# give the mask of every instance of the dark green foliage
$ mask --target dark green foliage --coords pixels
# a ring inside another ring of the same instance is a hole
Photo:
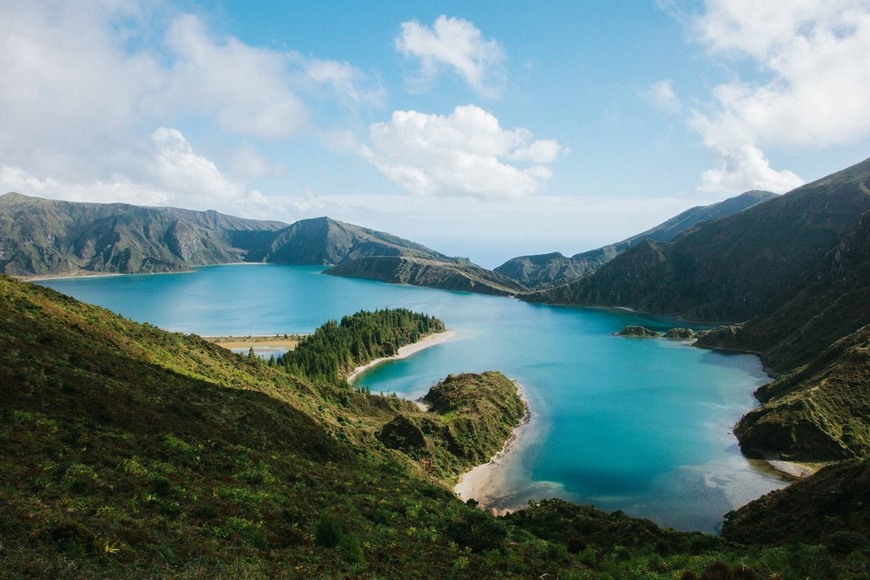
[[[474,552],[482,552],[494,549],[503,549],[507,535],[507,530],[503,522],[495,519],[481,511],[469,511],[464,514],[461,520],[452,523],[448,526],[447,533],[460,546],[469,548]]]
[[[726,537],[742,543],[767,544],[785,544],[798,541],[810,544],[819,543],[836,546],[835,550],[842,550],[848,543],[854,543],[856,548],[862,547],[859,538],[865,538],[863,548],[867,547],[866,538],[870,537],[870,457],[836,464],[821,470],[814,476],[796,483],[787,488],[772,492],[726,515],[722,533]],[[838,533],[847,535],[833,536]]]
[[[756,395],[763,405],[744,416],[734,429],[742,447],[746,452],[773,453],[788,459],[816,462],[863,457],[870,454],[870,324],[832,345],[804,366],[758,389]]]
[[[715,322],[742,321],[771,309],[824,261],[826,255],[857,227],[864,212],[870,210],[870,159],[854,166],[725,218],[701,224],[669,242],[643,241],[615,258],[592,274],[559,287],[529,295],[527,299],[537,302],[567,304],[624,306],[647,312],[679,316],[690,320]]]
[[[315,544],[320,547],[333,548],[338,546],[344,534],[340,522],[336,516],[328,514],[320,516],[315,529]]]
[[[74,274],[86,272],[117,272],[126,273],[180,271],[189,270],[192,265],[225,263],[241,261],[248,250],[260,243],[260,238],[273,235],[284,223],[250,220],[223,215],[213,211],[201,212],[172,208],[148,208],[122,204],[101,204],[68,202],[35,198],[16,194],[0,195],[0,239],[4,239],[5,249],[0,260],[0,272],[18,275]]]
[[[378,358],[396,355],[402,346],[416,342],[426,335],[444,330],[444,323],[433,317],[403,309],[385,309],[373,312],[361,311],[351,316],[344,316],[340,322],[330,321],[320,327],[311,335],[302,338],[296,348],[279,357],[278,363],[286,368],[290,373],[303,375],[312,379],[341,383],[353,369]]]
[[[647,547],[662,557],[684,552],[695,555],[723,549],[722,539],[702,533],[685,533],[663,530],[648,520],[629,517],[621,512],[606,513],[589,506],[578,505],[555,499],[534,503],[530,508],[505,516],[507,521],[544,539],[565,544],[571,553],[579,553],[589,548],[602,553],[610,553],[618,547],[634,548]]]

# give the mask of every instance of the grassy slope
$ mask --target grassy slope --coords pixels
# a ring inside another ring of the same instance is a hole
[[[760,388],[756,394],[763,405],[743,417],[734,429],[744,450],[774,453],[783,458],[801,461],[822,461],[846,459],[870,455],[870,337],[870,326],[866,326],[832,345],[808,364]]]
[[[672,577],[684,570],[700,572],[717,560],[743,562],[788,575],[821,573],[817,562],[832,566],[822,547],[800,548],[818,557],[795,564],[784,547],[757,551],[696,534],[665,533],[650,524],[580,508],[554,511],[547,503],[514,520],[495,519],[453,498],[446,478],[431,474],[425,462],[381,445],[375,435],[397,415],[420,415],[410,403],[311,382],[260,362],[229,353],[197,337],[174,334],[138,324],[42,288],[0,277],[0,558],[2,577],[286,576],[526,577],[544,574],[583,577],[605,574]],[[540,528],[542,520],[572,527],[571,543]],[[475,410],[488,417],[491,407],[442,408],[443,416]]]

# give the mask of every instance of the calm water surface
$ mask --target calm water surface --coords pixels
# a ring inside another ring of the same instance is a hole
[[[766,379],[755,356],[715,353],[677,342],[619,338],[611,335],[627,324],[641,324],[662,330],[674,323],[627,312],[532,305],[513,299],[427,289],[321,275],[321,267],[258,265],[233,265],[202,268],[193,273],[51,280],[40,283],[141,322],[149,322],[168,330],[211,335],[263,335],[310,332],[323,323],[363,309],[403,307],[441,317],[458,336],[404,360],[384,364],[363,375],[356,384],[381,392],[417,398],[448,373],[499,370],[524,385],[534,417],[516,452],[505,463],[501,493],[505,506],[522,506],[532,499],[558,497],[647,518],[676,529],[718,531],[724,513],[786,483],[750,464],[741,456],[730,428],[755,403],[751,392]]]

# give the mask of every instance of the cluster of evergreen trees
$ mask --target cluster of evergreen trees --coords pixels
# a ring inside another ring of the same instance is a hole
[[[280,357],[278,363],[286,367],[289,372],[336,383],[344,380],[353,369],[378,358],[396,355],[401,346],[416,342],[426,335],[445,330],[444,323],[436,318],[402,308],[378,310],[374,312],[362,311],[342,318],[340,322],[330,321],[318,328],[313,334],[302,339],[295,349]]]

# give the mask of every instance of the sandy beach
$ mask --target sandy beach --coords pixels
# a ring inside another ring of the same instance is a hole
[[[448,330],[427,336],[415,343],[401,347],[396,355],[389,357],[384,357],[376,359],[365,365],[356,368],[347,378],[347,382],[351,383],[357,378],[365,372],[378,365],[387,361],[398,360],[409,357],[418,352],[425,349],[450,340],[456,336],[456,332],[452,330]]]
[[[280,335],[278,336],[242,336],[202,337],[211,342],[227,349],[234,349],[252,347],[268,347],[276,349],[284,348],[290,350],[294,349],[297,345],[300,339],[300,335]]]
[[[517,449],[519,441],[528,430],[531,418],[528,400],[522,387],[517,381],[513,381],[525,405],[526,412],[519,425],[514,428],[511,435],[501,450],[491,458],[489,462],[475,467],[469,471],[462,474],[454,488],[454,493],[464,501],[471,499],[476,500],[481,508],[495,512],[499,515],[511,510],[497,509],[492,504],[499,499],[496,491],[502,488],[507,475],[504,471],[503,465]]]

